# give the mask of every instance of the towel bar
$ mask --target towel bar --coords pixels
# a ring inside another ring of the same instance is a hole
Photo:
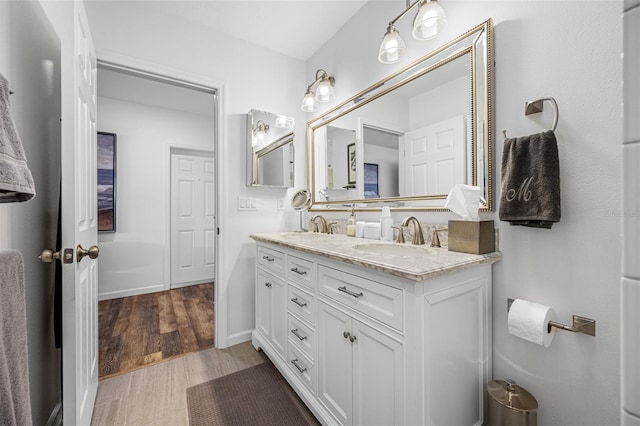
[[[541,98],[533,101],[529,101],[525,103],[525,115],[528,115],[542,112],[544,109],[544,101],[548,101],[551,102],[555,110],[554,119],[551,130],[555,132],[558,123],[559,117],[559,109],[556,100],[552,97],[547,97],[545,98]],[[506,130],[502,131],[505,140],[507,139],[507,135]]]
[[[555,110],[554,120],[551,130],[555,132],[557,125],[559,117],[559,109],[556,100],[552,97],[548,97],[546,98],[542,98],[532,101],[526,102],[525,107],[525,115],[528,115],[542,112],[544,108],[543,102],[547,101],[551,102]]]

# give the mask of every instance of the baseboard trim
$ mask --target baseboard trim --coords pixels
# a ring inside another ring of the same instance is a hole
[[[204,284],[208,284],[213,283],[213,279],[212,279],[204,281],[200,280],[189,282],[173,284],[173,282],[170,286],[171,289],[175,289],[190,286]]]
[[[62,403],[60,400],[54,407],[45,425],[48,426],[61,426],[62,424]]]
[[[102,293],[98,293],[98,300],[105,300],[118,298],[132,296],[149,293],[157,292],[165,290],[164,285],[156,285],[154,286],[143,287],[132,289],[122,290],[110,292]]]
[[[252,340],[252,333],[254,329],[249,329],[244,331],[227,336],[227,347],[233,346],[237,344],[243,343]]]

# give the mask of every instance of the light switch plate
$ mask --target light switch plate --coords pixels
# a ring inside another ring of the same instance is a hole
[[[244,197],[239,196],[238,199],[238,210],[241,211],[256,211],[257,209],[257,200],[256,198]]]

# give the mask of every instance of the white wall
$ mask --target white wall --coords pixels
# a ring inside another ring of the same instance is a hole
[[[276,203],[290,192],[283,189],[246,187],[245,154],[245,134],[246,114],[251,108],[295,117],[296,187],[306,186],[304,165],[305,151],[304,130],[305,118],[298,107],[306,85],[303,62],[258,46],[214,32],[209,29],[145,8],[145,2],[87,2],[86,8],[98,57],[114,54],[134,58],[145,63],[224,83],[225,95],[221,102],[224,113],[222,143],[225,152],[223,176],[225,191],[219,199],[226,217],[219,239],[219,250],[223,250],[226,261],[220,281],[217,296],[227,299],[229,344],[249,340],[254,324],[254,277],[255,243],[247,236],[253,232],[264,232],[293,229],[297,222],[297,214],[290,209],[279,211]],[[238,196],[257,198],[257,211],[238,211]]]
[[[116,233],[99,233],[98,239],[101,252],[99,272],[99,298],[104,299],[169,289],[170,277],[165,272],[165,265],[170,261],[166,249],[168,224],[170,217],[168,206],[170,170],[168,159],[170,146],[213,151],[215,133],[213,115],[208,116],[138,103],[99,95],[98,100],[98,130],[117,134],[116,187]],[[99,74],[98,85],[102,81]],[[214,96],[210,96],[212,105]],[[144,95],[139,101],[144,102]]]
[[[25,271],[25,291],[27,326],[29,379],[33,424],[40,425],[45,423],[61,398],[60,385],[60,349],[55,349],[54,334],[54,278],[55,264],[45,265],[38,260],[38,256],[44,248],[55,248],[58,211],[60,163],[60,41],[38,2],[0,2],[0,72],[9,82],[10,88],[16,93],[10,97],[12,117],[23,145],[36,188],[36,196],[31,201],[20,203],[0,204],[0,250],[19,250],[23,255]]]
[[[615,213],[621,202],[620,152],[621,128],[621,3],[617,1],[450,1],[442,4],[449,16],[449,25],[442,36],[430,41],[415,41],[410,36],[411,15],[402,19],[399,29],[408,45],[407,57],[400,63],[391,66],[379,64],[376,58],[378,46],[388,21],[402,12],[402,2],[370,2],[306,63],[308,77],[320,66],[336,76],[336,102],[340,102],[395,70],[487,19],[493,18],[495,26],[495,114],[496,134],[494,172],[499,183],[503,128],[512,136],[529,134],[550,128],[553,117],[549,108],[537,116],[523,116],[524,102],[546,96],[555,96],[561,110],[557,132],[561,170],[562,220],[550,230],[512,227],[498,220],[496,212],[481,215],[496,220],[503,259],[493,267],[493,357],[495,378],[512,378],[535,395],[539,403],[538,421],[540,425],[614,425],[620,423],[620,349],[619,286],[621,246],[619,214]],[[572,313],[597,319],[597,337],[563,332],[557,334],[550,348],[542,348],[508,334],[506,304],[509,297],[527,299],[554,307],[560,320],[570,323]],[[454,216],[447,213],[422,213],[416,215],[423,222],[445,223]],[[380,214],[358,213],[358,220],[376,220]],[[335,213],[335,217],[345,218],[347,213]]]

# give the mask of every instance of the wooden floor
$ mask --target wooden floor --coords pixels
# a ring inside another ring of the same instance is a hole
[[[214,343],[214,301],[213,282],[154,293],[100,301],[98,306],[99,312],[99,375],[100,379],[120,374],[196,351],[213,347]]]
[[[264,354],[255,350],[249,341],[226,349],[211,348],[131,372],[102,380],[98,383],[98,390],[91,425],[136,425],[177,426],[188,425],[188,416],[186,394],[187,388],[237,371],[257,365],[268,360]]]

